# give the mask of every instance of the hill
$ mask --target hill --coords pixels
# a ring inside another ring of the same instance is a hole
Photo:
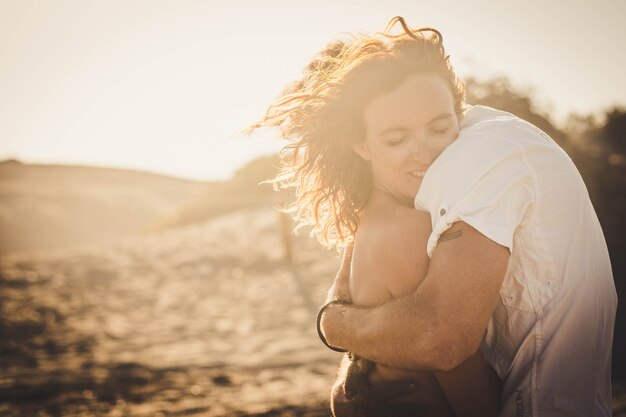
[[[190,181],[149,173],[117,169],[74,166],[25,164],[14,160],[0,162],[0,251],[4,252],[55,247],[87,243],[100,243],[148,231],[163,218],[171,215],[199,195],[209,193],[217,184]]]

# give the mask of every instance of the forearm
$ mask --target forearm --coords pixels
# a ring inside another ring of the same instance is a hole
[[[322,328],[327,340],[331,345],[343,348],[360,356],[385,365],[401,368],[427,370],[448,369],[458,356],[455,350],[455,342],[446,340],[447,334],[439,330],[446,327],[438,323],[438,315],[433,304],[420,299],[419,289],[416,293],[391,300],[384,304],[374,307],[366,307],[350,305],[334,305],[327,309],[322,318]]]
[[[509,252],[507,248],[492,241],[465,223],[456,223],[450,230],[455,233],[455,239],[448,239],[444,245],[438,245],[432,257],[426,278],[412,294],[394,299],[377,307],[331,306],[322,317],[321,327],[330,345],[343,348],[372,361],[391,366],[411,369],[436,370],[451,370],[472,355],[479,347],[490,317],[494,310],[508,264]]]

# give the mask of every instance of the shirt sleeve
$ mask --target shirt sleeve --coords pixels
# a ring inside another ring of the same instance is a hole
[[[426,210],[430,213],[433,229],[428,241],[427,252],[431,256],[442,234],[455,222],[462,221],[468,224],[493,241],[512,250],[513,237],[523,218],[531,212],[535,197],[535,176],[527,161],[524,150],[513,142],[499,136],[487,134],[483,131],[465,135],[449,146],[428,170],[415,201],[416,208]]]

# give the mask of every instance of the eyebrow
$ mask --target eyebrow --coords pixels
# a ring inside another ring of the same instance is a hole
[[[410,129],[403,127],[391,127],[381,131],[378,135],[378,136],[382,136],[391,133],[408,131]],[[427,123],[427,127],[439,121],[451,118],[454,116],[450,113],[444,113],[435,117]]]
[[[450,113],[445,113],[441,114],[432,119],[427,125],[430,125],[435,123],[441,120],[452,118],[454,116]]]
[[[401,127],[392,127],[387,129],[386,129],[379,133],[378,136],[383,136],[389,134],[389,133],[404,132],[408,131],[409,129]]]

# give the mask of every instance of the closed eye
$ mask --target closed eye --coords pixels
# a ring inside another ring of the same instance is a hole
[[[408,137],[405,135],[401,136],[398,136],[390,138],[386,140],[386,143],[391,146],[395,146],[400,144]]]
[[[384,130],[378,134],[378,137],[386,144],[390,146],[398,145],[403,142],[407,138],[409,134],[409,130],[403,127],[391,127]]]
[[[435,134],[436,135],[443,135],[447,133],[450,129],[450,127],[449,126],[445,126],[447,127],[436,129],[431,129],[431,133]]]

